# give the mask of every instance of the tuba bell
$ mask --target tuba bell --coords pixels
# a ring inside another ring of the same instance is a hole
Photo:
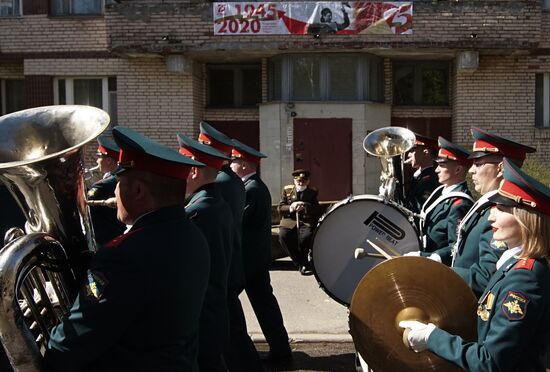
[[[413,132],[408,129],[401,127],[383,127],[373,131],[366,136],[363,142],[363,148],[369,154],[380,158],[381,162],[381,171],[379,192],[380,196],[388,200],[402,199],[404,197],[403,180],[403,155],[415,145],[416,138]]]
[[[84,145],[94,139],[106,129],[109,123],[108,113],[94,107],[64,105],[42,107],[25,110],[0,117],[0,179],[6,186],[21,208],[27,220],[25,225],[26,235],[16,232],[6,236],[6,244],[0,252],[0,289],[3,296],[0,302],[0,339],[12,367],[16,371],[39,371],[41,356],[47,346],[50,330],[70,307],[76,295],[78,286],[84,278],[90,252],[97,250],[88,209],[84,182],[83,151]]]

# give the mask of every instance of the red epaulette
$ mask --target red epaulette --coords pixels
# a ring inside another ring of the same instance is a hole
[[[462,198],[453,198],[455,199],[452,205],[454,206],[459,205],[462,203]]]
[[[425,175],[427,176],[423,176],[421,179],[425,181],[426,180],[430,179],[431,176],[429,175]]]
[[[104,245],[104,248],[115,248],[117,247],[124,241],[129,237],[137,232],[142,229],[136,229],[136,230],[129,232],[125,234],[122,234],[114,238],[110,241]]]
[[[525,269],[530,271],[532,270],[536,260],[533,258],[529,258],[527,259],[520,259],[514,267],[514,269]]]

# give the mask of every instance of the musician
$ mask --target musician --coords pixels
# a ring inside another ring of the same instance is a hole
[[[428,350],[466,370],[473,371],[544,371],[543,356],[550,339],[550,270],[549,265],[550,247],[550,189],[525,173],[505,157],[504,162],[504,181],[500,186],[497,193],[488,199],[498,205],[492,208],[489,220],[494,231],[494,239],[506,242],[508,248],[497,262],[497,271],[492,277],[479,302],[477,313],[478,342],[468,342],[433,325],[415,321],[400,322],[400,326],[411,329],[406,338],[412,349],[418,352]]]
[[[293,180],[293,185],[286,185],[283,189],[280,201],[278,207],[278,211],[281,217],[279,227],[279,241],[281,245],[289,255],[294,263],[299,268],[301,275],[312,275],[311,264],[308,259],[311,246],[312,235],[318,220],[320,212],[320,207],[317,197],[317,190],[309,186],[310,180],[310,171],[303,169],[298,169],[292,172]]]
[[[413,179],[409,186],[406,194],[406,198],[404,202],[404,206],[415,213],[420,213],[423,204],[439,184],[437,175],[434,166],[434,155],[438,150],[438,144],[437,140],[415,133],[416,140],[415,144],[407,154],[407,162],[415,171],[413,175]]]
[[[186,180],[191,167],[203,165],[126,128],[117,125],[112,134],[120,148],[119,168],[114,173],[119,181],[115,191],[117,203],[117,214],[120,221],[132,227],[128,232],[111,241],[92,258],[85,282],[69,314],[53,329],[45,357],[46,366],[53,371],[119,371],[196,370],[197,364],[199,318],[208,283],[210,258],[207,243],[198,228],[188,219],[184,208]]]
[[[424,204],[421,211],[422,220],[421,224],[422,242],[423,248],[422,252],[413,252],[405,254],[410,256],[417,255],[424,256],[447,265],[451,265],[451,248],[455,243],[458,224],[473,204],[473,200],[467,186],[465,178],[472,161],[468,158],[470,154],[467,150],[440,137],[438,138],[439,147],[438,158],[435,160],[438,164],[436,171],[441,186],[435,189]]]
[[[505,244],[493,240],[493,231],[488,220],[490,209],[492,205],[489,200],[497,191],[503,176],[501,163],[504,156],[510,161],[521,167],[527,153],[533,153],[535,149],[521,144],[478,128],[472,128],[472,134],[474,139],[473,152],[470,158],[474,160],[470,170],[475,190],[482,195],[466,215],[459,225],[458,239],[453,248],[453,254],[452,269],[466,281],[478,297],[483,293],[491,276],[496,270],[496,263],[505,249]]]
[[[285,362],[290,360],[292,356],[287,333],[283,323],[283,318],[277,300],[274,295],[270,281],[269,266],[271,262],[271,199],[269,191],[257,173],[261,158],[266,158],[264,154],[234,139],[233,160],[231,167],[235,173],[241,177],[245,185],[246,201],[243,218],[243,253],[245,277],[245,290],[270,349],[266,362]]]
[[[204,163],[205,167],[193,167],[190,172],[187,181],[188,202],[185,208],[187,216],[201,231],[207,240],[210,251],[210,276],[199,325],[199,349],[198,362],[200,371],[227,372],[227,367],[223,358],[223,352],[226,342],[228,342],[229,324],[227,305],[227,280],[232,250],[234,226],[230,207],[223,198],[215,182],[218,171],[229,158],[213,148],[191,139],[182,134],[178,134],[179,152],[186,156]]]
[[[216,178],[216,183],[222,196],[231,208],[234,226],[233,233],[233,242],[230,266],[229,270],[227,300],[229,315],[230,334],[224,355],[229,371],[258,371],[263,368],[257,351],[252,340],[248,334],[244,312],[239,297],[244,288],[244,272],[242,252],[242,221],[245,204],[245,191],[244,184],[239,176],[233,172],[228,162],[225,161]],[[200,132],[198,141],[215,149],[230,157],[234,146],[231,139],[204,121],[200,125]]]
[[[87,196],[87,200],[105,200],[113,197],[117,182],[116,178],[111,172],[117,168],[117,163],[119,155],[119,147],[113,140],[106,135],[103,135],[97,138],[98,145],[97,154],[97,164],[101,173],[103,173],[103,179],[94,183],[88,191]],[[126,228],[117,218],[117,213],[116,209],[105,206],[96,206],[90,205],[90,212],[96,241],[100,244],[104,244],[123,233]]]

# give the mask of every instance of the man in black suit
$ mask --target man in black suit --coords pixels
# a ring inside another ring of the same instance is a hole
[[[311,243],[312,235],[319,217],[320,207],[317,197],[317,190],[309,186],[310,180],[310,171],[303,169],[299,169],[292,172],[294,178],[293,185],[286,185],[283,189],[278,209],[281,218],[279,226],[279,241],[281,245],[287,252],[296,266],[299,267],[301,275],[308,275],[312,274],[311,265],[308,258],[311,247]]]
[[[270,347],[270,351],[267,359],[274,362],[290,360],[292,356],[287,332],[284,326],[281,312],[270,282],[269,267],[271,260],[271,197],[267,187],[260,178],[257,171],[261,158],[266,158],[264,154],[238,141],[234,141],[235,145],[233,152],[234,159],[231,165],[232,170],[241,177],[245,185],[246,201],[244,210],[242,243],[245,278],[245,290],[266,339]]]

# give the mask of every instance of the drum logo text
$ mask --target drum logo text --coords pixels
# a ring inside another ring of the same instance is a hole
[[[405,236],[405,231],[375,210],[364,222],[365,225],[375,232],[381,235],[385,236],[386,239],[396,245],[398,240],[402,240]]]

